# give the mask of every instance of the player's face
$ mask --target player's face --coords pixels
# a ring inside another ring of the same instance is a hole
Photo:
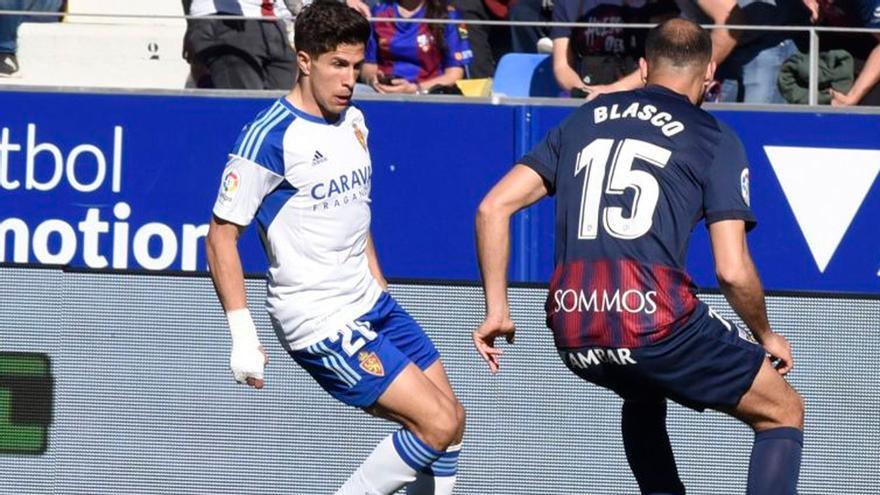
[[[341,44],[333,51],[324,53],[310,60],[309,75],[311,90],[317,104],[325,114],[340,115],[350,103],[353,92],[364,62],[364,45]]]

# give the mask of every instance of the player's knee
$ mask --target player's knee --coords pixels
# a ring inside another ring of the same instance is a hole
[[[440,402],[438,409],[432,419],[430,427],[426,433],[426,437],[424,440],[427,444],[436,450],[443,451],[454,443],[460,429],[460,425],[463,418],[459,414],[457,401],[445,399]]]
[[[789,426],[795,427],[801,429],[804,427],[805,410],[805,405],[803,397],[799,393],[792,391],[786,408],[787,410],[786,418]]]
[[[805,408],[804,401],[801,395],[792,389],[789,389],[787,393],[782,396],[781,400],[776,408],[772,423],[770,427],[792,427],[802,429],[804,424]]]
[[[457,422],[456,436],[453,443],[460,443],[462,439],[466,423],[466,411],[461,403],[457,400],[455,400],[456,424]]]

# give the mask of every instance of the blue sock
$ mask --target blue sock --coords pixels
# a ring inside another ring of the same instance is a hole
[[[676,464],[666,428],[667,404],[665,398],[654,401],[624,401],[622,412],[622,433],[627,460],[643,494],[685,494],[685,489],[678,475]]]
[[[756,433],[750,461],[747,491],[748,495],[783,495],[796,494],[803,443],[803,432],[795,427],[781,427],[767,430]]]
[[[415,435],[411,432],[405,429],[400,429],[392,435],[392,438],[395,449],[402,459],[413,469],[417,472],[422,471],[435,462],[444,453],[435,450],[423,442]]]
[[[432,476],[439,477],[449,477],[457,475],[457,466],[462,444],[458,444],[449,448],[430,465],[425,468],[423,472]]]

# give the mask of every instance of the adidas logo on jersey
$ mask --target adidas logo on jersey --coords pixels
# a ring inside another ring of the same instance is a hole
[[[314,166],[319,165],[327,161],[327,159],[320,151],[316,150],[314,156],[313,155],[312,165]]]

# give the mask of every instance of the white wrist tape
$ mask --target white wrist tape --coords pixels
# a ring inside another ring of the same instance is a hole
[[[228,311],[226,315],[232,339],[233,346],[249,346],[258,347],[260,343],[257,333],[256,328],[249,311],[247,308]]]

